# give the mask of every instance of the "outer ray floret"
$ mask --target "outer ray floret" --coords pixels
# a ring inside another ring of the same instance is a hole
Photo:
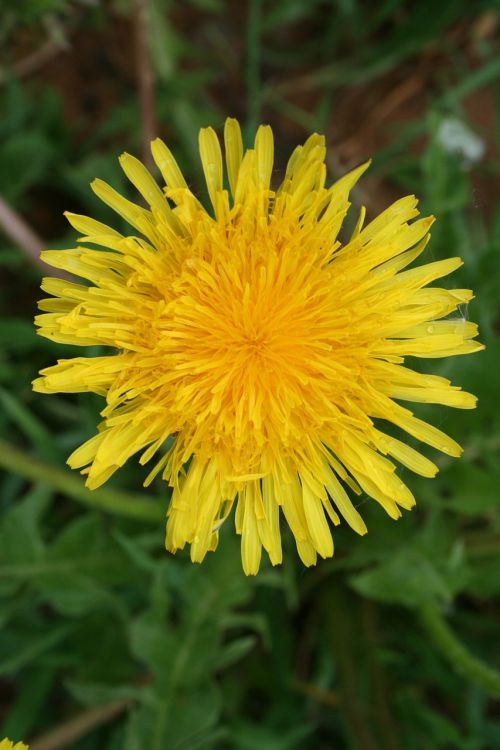
[[[67,213],[68,220],[82,236],[77,248],[43,253],[44,261],[84,279],[84,283],[47,278],[41,284],[50,297],[40,302],[39,333],[59,343],[106,347],[104,355],[66,359],[41,371],[33,389],[46,393],[91,391],[107,399],[97,434],[73,452],[67,462],[87,475],[86,486],[96,488],[136,453],[142,465],[157,456],[145,484],[159,474],[172,486],[165,543],[171,552],[190,544],[192,560],[199,561],[217,546],[219,529],[232,512],[241,541],[244,572],[257,573],[263,546],[274,565],[282,561],[280,518],[284,517],[296,540],[298,553],[306,566],[333,554],[331,527],[345,521],[360,535],[368,531],[351,495],[369,494],[393,519],[414,505],[414,497],[398,475],[394,461],[425,477],[435,476],[437,465],[401,439],[404,433],[454,457],[461,453],[459,444],[414,415],[407,402],[436,403],[465,409],[475,407],[475,398],[441,377],[411,370],[407,357],[431,358],[478,352],[477,327],[455,312],[472,298],[472,292],[428,286],[462,264],[456,257],[408,268],[425,250],[433,217],[419,219],[415,196],[403,197],[366,225],[363,207],[349,241],[343,244],[338,236],[349,207],[349,193],[369,164],[361,165],[327,188],[324,137],[314,134],[291,154],[281,186],[272,189],[274,146],[271,128],[260,126],[252,148],[245,150],[238,122],[228,118],[224,130],[225,157],[214,129],[201,129],[198,147],[212,210],[206,210],[191,191],[172,153],[159,138],[151,144],[152,153],[165,184],[163,190],[138,159],[123,153],[119,164],[148,207],[137,206],[100,180],[93,181],[93,191],[133,228],[129,236],[88,217]],[[384,433],[379,419],[392,424],[403,433],[398,438]],[[168,450],[163,449],[167,437],[176,436]]]

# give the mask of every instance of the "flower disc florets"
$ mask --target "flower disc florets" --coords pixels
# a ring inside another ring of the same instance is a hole
[[[244,153],[237,121],[227,120],[225,130],[227,176],[232,200],[223,184],[223,160],[218,140],[211,127],[200,132],[200,153],[214,214],[207,212],[190,191],[170,151],[160,140],[152,143],[152,153],[166,184],[164,193],[139,161],[126,154],[120,158],[124,171],[150,206],[149,211],[129,202],[100,180],[93,183],[94,191],[139,232],[129,238],[87,217],[67,214],[70,221],[91,247],[43,253],[45,261],[90,281],[90,287],[49,278],[41,286],[56,298],[41,301],[40,334],[64,343],[106,345],[115,351],[107,356],[64,360],[42,372],[34,387],[43,392],[94,391],[107,397],[99,432],[70,456],[70,466],[84,469],[90,489],[100,485],[133,454],[141,450],[141,464],[152,458],[172,434],[176,439],[146,479],[146,485],[159,471],[172,487],[166,545],[172,552],[190,543],[192,560],[199,561],[217,544],[218,530],[236,502],[236,531],[242,535],[243,567],[248,574],[258,572],[262,545],[275,565],[281,561],[280,512],[284,515],[296,539],[299,554],[307,566],[334,553],[329,521],[337,525],[342,517],[361,535],[367,531],[345,488],[372,496],[394,519],[415,500],[397,475],[392,459],[427,477],[438,471],[429,459],[377,427],[376,418],[389,421],[409,434],[450,455],[460,455],[460,447],[445,434],[415,417],[400,401],[433,402],[464,408],[473,408],[476,399],[440,377],[413,372],[404,366],[405,356],[438,357],[477,351],[475,324],[448,315],[473,296],[469,291],[427,287],[459,266],[457,257],[404,271],[425,249],[432,218],[419,219],[413,195],[399,200],[364,228],[364,208],[349,241],[342,245],[337,238],[349,206],[348,193],[368,165],[363,165],[327,188],[324,138],[315,134],[292,154],[281,186],[272,191],[273,141],[270,127],[259,127],[253,148]]]

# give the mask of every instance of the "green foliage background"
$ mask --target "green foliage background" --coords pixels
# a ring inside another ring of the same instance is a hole
[[[172,557],[163,550],[163,517],[169,490],[160,480],[148,492],[140,489],[145,470],[129,465],[104,489],[89,494],[63,464],[70,451],[93,433],[101,403],[91,395],[43,397],[31,392],[30,384],[38,369],[75,352],[35,336],[32,323],[41,270],[0,227],[0,722],[0,735],[32,742],[32,750],[328,750],[492,750],[500,745],[500,644],[499,349],[500,295],[499,121],[500,117],[499,6],[498,2],[363,0],[253,0],[239,4],[216,0],[150,0],[148,26],[159,127],[198,192],[205,196],[197,156],[197,130],[208,123],[220,127],[229,113],[242,119],[248,139],[259,120],[276,128],[278,180],[291,149],[313,129],[328,134],[331,173],[337,175],[374,153],[373,177],[352,199],[367,204],[369,216],[401,194],[414,192],[437,218],[427,259],[461,255],[466,264],[448,284],[475,289],[477,297],[461,314],[479,322],[485,353],[433,364],[433,368],[479,396],[478,410],[462,412],[436,407],[417,410],[463,443],[465,454],[459,461],[432,455],[442,469],[435,480],[420,480],[403,472],[417,498],[417,508],[395,523],[373,503],[361,501],[370,533],[362,539],[342,527],[335,532],[336,556],[304,570],[285,531],[285,563],[277,570],[265,564],[256,580],[241,574],[238,544],[231,528],[225,528],[218,551],[197,567],[183,554]],[[0,8],[0,194],[54,247],[70,246],[75,239],[60,216],[66,209],[117,222],[87,189],[89,180],[99,175],[124,192],[129,191],[115,159],[124,148],[140,155],[142,131],[135,67],[136,2],[20,0]],[[441,144],[442,125],[450,118],[461,122],[481,139],[487,151],[473,165]]]

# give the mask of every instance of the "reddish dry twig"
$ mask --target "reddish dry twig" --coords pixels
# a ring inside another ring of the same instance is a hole
[[[137,75],[137,80],[140,105],[142,129],[142,160],[149,169],[153,166],[153,162],[150,149],[150,143],[157,135],[154,83],[154,76],[151,61],[148,26],[149,22],[149,0],[134,0],[134,17]]]
[[[25,77],[35,73],[47,63],[63,51],[66,51],[67,47],[62,45],[59,41],[49,40],[44,43],[39,48],[28,54],[23,58],[15,63],[13,69],[13,76],[17,79]],[[0,69],[0,84],[4,83],[12,73],[6,69]]]
[[[40,253],[44,245],[43,241],[25,221],[5,200],[0,197],[0,225],[3,229],[5,233],[15,244],[19,246],[30,259],[41,266],[45,267],[40,258]]]
[[[294,690],[310,698],[316,702],[329,706],[329,707],[337,709],[341,702],[341,697],[339,693],[321,688],[313,683],[308,682],[293,678],[290,683],[290,687]]]
[[[355,154],[359,149],[359,144],[365,140],[370,132],[381,126],[405,103],[421,91],[425,87],[426,81],[418,74],[406,79],[402,83],[391,90],[388,94],[372,112],[369,118],[363,122],[360,128],[350,136],[336,144],[336,149],[344,155],[351,156]]]
[[[0,227],[4,232],[24,253],[33,263],[46,273],[47,267],[40,257],[40,252],[45,246],[44,242],[30,226],[4,199],[0,197]],[[70,278],[70,276],[63,271],[55,269],[50,274],[63,278]]]
[[[30,743],[30,750],[59,750],[71,745],[82,737],[100,726],[113,720],[131,706],[133,702],[131,699],[123,699],[102,706],[89,709],[85,711]]]

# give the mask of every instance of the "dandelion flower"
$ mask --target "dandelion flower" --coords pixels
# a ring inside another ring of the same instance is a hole
[[[0,741],[0,750],[28,750],[28,746],[21,742],[14,743],[6,738]]]
[[[217,546],[219,528],[235,507],[235,527],[241,538],[243,568],[248,575],[258,572],[263,546],[273,565],[282,561],[280,526],[281,511],[293,533],[301,560],[308,566],[333,554],[332,526],[344,520],[361,536],[368,530],[352,499],[366,492],[395,520],[416,501],[397,473],[395,461],[423,476],[434,477],[438,467],[415,449],[384,431],[384,422],[451,456],[460,456],[461,446],[441,431],[413,415],[406,402],[434,403],[472,409],[477,400],[444,378],[411,370],[406,357],[430,358],[472,353],[483,347],[475,341],[478,326],[452,313],[473,297],[469,290],[428,286],[462,265],[455,257],[407,269],[425,249],[433,217],[418,219],[415,196],[401,198],[364,227],[365,210],[361,211],[351,238],[343,242],[338,235],[349,207],[349,192],[369,165],[363,164],[327,187],[324,137],[314,134],[293,152],[280,187],[271,188],[274,152],[272,128],[259,126],[253,148],[244,151],[238,122],[228,118],[224,129],[226,180],[220,143],[212,127],[200,130],[199,147],[211,208],[205,208],[190,190],[171,152],[160,139],[152,142],[152,154],[166,185],[162,190],[140,161],[126,153],[119,158],[122,168],[149,208],[134,204],[101,180],[92,182],[93,191],[134,229],[127,236],[93,219],[69,213],[66,218],[82,236],[79,248],[43,252],[44,262],[91,282],[85,285],[57,278],[44,278],[41,288],[53,297],[40,301],[39,334],[59,343],[110,348],[106,355],[65,359],[42,371],[33,388],[44,393],[93,391],[107,399],[97,434],[69,456],[68,465],[83,472],[90,490],[100,486],[136,452],[142,465],[160,454],[144,485],[160,473],[172,488],[165,543],[170,552],[191,544],[191,560],[199,562]]]

